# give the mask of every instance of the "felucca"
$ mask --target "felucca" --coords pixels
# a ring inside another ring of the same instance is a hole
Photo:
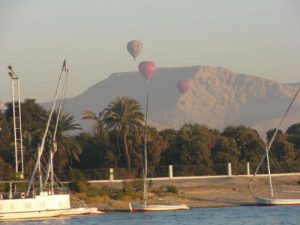
[[[145,124],[145,128],[144,149],[144,156],[143,177],[143,203],[139,204],[129,203],[129,206],[130,212],[142,212],[161,211],[165,211],[184,210],[188,210],[189,208],[187,205],[183,204],[174,204],[166,205],[162,204],[160,205],[148,204],[147,193],[147,127],[148,107],[148,92],[147,94],[146,105]]]
[[[272,177],[270,165],[269,151],[270,151],[272,144],[279,130],[279,129],[288,113],[294,102],[300,90],[300,86],[296,92],[294,96],[285,113],[279,123],[270,141],[266,146],[265,150],[265,154],[262,157],[260,162],[257,167],[255,172],[251,180],[250,179],[249,187],[251,187],[255,177],[263,163],[266,159],[267,165],[268,174],[269,188],[269,197],[256,197],[256,204],[259,205],[269,206],[282,205],[300,205],[300,195],[300,191],[275,191],[273,185],[272,181]],[[278,197],[284,194],[293,194],[297,194],[292,197]],[[299,197],[295,197],[298,195]]]
[[[59,92],[60,94],[60,100],[63,100],[68,78],[68,70],[66,66],[66,61],[64,61],[60,74],[51,110],[48,119],[41,144],[39,148],[36,162],[27,191],[18,192],[17,187],[18,182],[23,182],[25,181],[8,182],[10,188],[8,193],[0,193],[0,221],[9,220],[44,218],[59,216],[66,211],[70,209],[70,197],[68,191],[54,182],[53,161],[53,156],[57,148],[55,136],[61,111],[62,104],[60,102],[53,140],[52,139],[53,147],[50,152],[47,168],[48,169],[44,170],[41,162],[41,158],[44,152],[44,148],[48,131],[50,126],[50,122],[54,111]],[[15,154],[16,174],[18,174],[21,179],[24,175],[23,154],[21,120],[21,113],[19,87],[18,77],[14,72],[11,66],[8,66],[9,74],[12,80],[13,98],[13,113],[14,123],[15,145]],[[34,187],[36,175],[38,178],[39,188]]]

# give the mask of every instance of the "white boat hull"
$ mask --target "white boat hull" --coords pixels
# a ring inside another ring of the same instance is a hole
[[[48,195],[47,193],[43,193],[40,195],[38,195],[33,198],[5,199],[0,199],[0,221],[7,220],[29,219],[42,218],[54,217],[59,216],[66,211],[70,209],[70,198],[69,194],[60,194]]]
[[[71,208],[71,209],[64,212],[61,216],[72,216],[89,215],[93,215],[104,214],[104,213],[100,211],[96,208],[91,208],[81,207],[79,208]]]
[[[133,204],[129,203],[129,206],[130,212],[147,212],[164,211],[168,211],[183,210],[187,210],[190,208],[184,204],[172,205],[153,205],[137,204]]]
[[[269,206],[284,205],[300,205],[300,199],[288,199],[268,198],[256,198],[256,204],[259,205]]]

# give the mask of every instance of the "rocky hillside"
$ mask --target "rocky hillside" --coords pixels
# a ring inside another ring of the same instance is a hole
[[[298,83],[290,83],[289,85],[297,87],[300,87],[300,82],[296,82]]]
[[[235,73],[220,67],[197,66],[193,67],[169,68],[159,68],[148,84],[138,72],[115,73],[111,75],[106,79],[97,83],[80,95],[67,100],[66,107],[87,130],[90,126],[80,119],[82,111],[87,110],[93,111],[97,113],[104,109],[110,101],[114,100],[118,96],[131,96],[141,103],[144,109],[146,97],[146,92],[149,91],[149,118],[156,127],[161,128],[168,128],[166,127],[178,128],[186,122],[205,124],[212,128],[217,128],[221,129],[229,125],[245,125],[254,127],[262,134],[267,130],[273,128],[284,113],[297,89],[296,85],[290,84],[285,84],[249,75]],[[300,122],[300,97],[299,95],[284,125],[286,127],[295,122]],[[186,79],[190,80],[190,88],[184,95],[177,90],[177,82]]]

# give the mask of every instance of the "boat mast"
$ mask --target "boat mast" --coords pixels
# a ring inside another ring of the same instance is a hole
[[[274,196],[274,192],[272,182],[271,172],[270,167],[269,155],[269,151],[266,147],[266,155],[267,163],[268,175],[269,181],[270,197],[273,198]]]
[[[65,96],[68,80],[68,70],[66,67],[65,73],[66,71],[66,76],[64,82],[62,92],[61,90],[59,109],[58,107],[56,122],[53,137],[52,139],[53,147],[50,152],[49,158],[46,171],[45,174],[44,187],[45,187],[48,181],[50,174],[50,182],[52,193],[54,190],[54,179],[53,160],[54,155],[58,150],[56,138],[57,134],[58,127],[62,111],[63,106],[63,103]]]
[[[144,161],[143,178],[143,182],[144,192],[143,194],[144,204],[147,205],[147,173],[147,126],[148,108],[148,98],[149,94],[147,91],[146,100],[146,105],[145,122],[145,130],[144,147]]]
[[[27,191],[27,194],[29,194],[30,189],[33,184],[34,178],[36,174],[37,170],[38,170],[39,175],[40,191],[42,191],[44,190],[42,177],[41,164],[41,157],[44,150],[46,139],[50,125],[51,120],[55,109],[55,105],[57,100],[58,94],[58,90],[60,86],[62,77],[62,75],[66,70],[66,60],[64,60],[62,68],[60,74],[54,97],[52,106],[51,111],[49,116],[44,134],[41,145],[38,149],[38,157],[37,162],[35,165],[30,181]]]
[[[12,68],[12,66],[8,66],[9,74],[11,79],[12,93],[12,104],[13,112],[14,134],[15,156],[15,170],[17,177],[23,179],[24,177],[24,172],[23,151],[23,143],[22,128],[21,113],[20,92],[19,78],[18,77],[15,73]]]
[[[266,153],[262,156],[260,161],[257,167],[255,172],[252,177],[249,183],[249,186],[250,188],[254,180],[254,178],[258,172],[263,163],[266,158],[267,160],[268,171],[270,190],[270,194],[272,198],[274,195],[273,191],[271,174],[270,169],[269,156],[269,152],[277,134],[283,122],[292,106],[296,98],[299,93],[300,89],[300,87],[299,87],[296,92],[286,111],[280,121],[274,132],[272,137],[270,141],[266,146]]]

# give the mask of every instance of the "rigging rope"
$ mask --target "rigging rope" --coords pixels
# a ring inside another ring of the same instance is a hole
[[[40,191],[43,191],[43,182],[41,174],[41,173],[42,172],[37,170],[40,170],[41,166],[40,160],[43,153],[46,140],[46,139],[50,125],[50,124],[55,107],[59,89],[61,82],[62,77],[64,72],[68,72],[66,70],[66,60],[64,60],[62,68],[60,72],[59,79],[56,87],[55,94],[53,100],[51,109],[46,126],[42,140],[40,147],[38,149],[38,158],[32,173],[29,184],[27,190],[27,195],[28,195],[31,189],[33,182],[35,176],[37,172],[38,171],[39,173],[38,172],[40,179]]]
[[[267,151],[268,153],[276,136],[279,130],[279,129],[287,115],[293,104],[300,90],[300,87],[299,87],[296,92],[286,111],[280,121],[277,127],[276,128],[274,133],[270,141],[266,146],[266,153],[262,156],[260,161],[257,167],[255,172],[252,177],[249,183],[248,188],[251,188],[251,186],[254,180],[254,178],[258,172],[266,157]]]

